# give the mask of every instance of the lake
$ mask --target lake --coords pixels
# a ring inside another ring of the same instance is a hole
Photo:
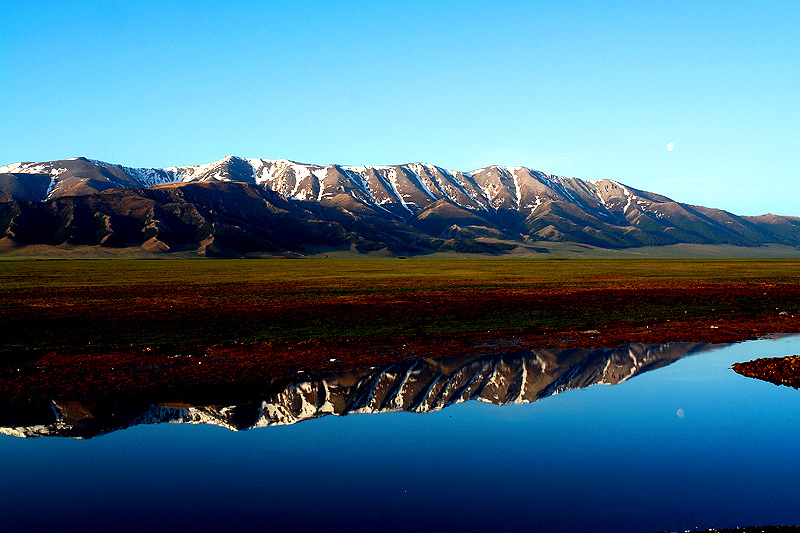
[[[639,345],[611,350],[544,350],[483,357],[420,360],[357,372],[279,382],[258,396],[227,404],[222,397],[204,405],[85,405],[70,403],[28,407],[17,413],[5,412],[0,445],[0,514],[5,530],[112,528],[118,530],[292,529],[338,531],[377,530],[560,531],[652,531],[776,524],[800,524],[800,391],[736,375],[729,367],[736,361],[800,353],[800,335],[717,347],[691,344]]]

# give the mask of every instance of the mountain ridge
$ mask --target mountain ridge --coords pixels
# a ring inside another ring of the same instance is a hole
[[[13,219],[31,207],[20,207],[26,203],[48,204],[50,211],[71,210],[66,206],[83,202],[76,197],[101,196],[117,189],[144,190],[207,183],[219,183],[218,194],[225,195],[239,186],[256,187],[277,193],[282,199],[308,212],[323,208],[368,225],[400,224],[407,234],[418,234],[424,239],[453,240],[473,244],[492,239],[518,244],[540,241],[572,242],[607,248],[624,248],[685,243],[757,246],[770,243],[800,247],[800,218],[775,215],[741,216],[718,209],[678,202],[659,194],[641,190],[610,179],[592,180],[558,176],[521,166],[510,167],[494,165],[469,172],[454,171],[426,163],[374,166],[305,164],[283,159],[262,159],[227,156],[218,161],[202,165],[160,168],[136,168],[84,158],[44,162],[16,163],[0,167],[0,186],[5,214],[0,217],[0,236],[25,244],[59,240],[54,238],[20,239]],[[417,235],[402,239],[395,251],[418,251]],[[139,246],[148,239],[118,239],[119,244]],[[368,248],[387,243],[380,239],[369,239]],[[344,225],[344,233],[360,233],[351,225]],[[359,237],[351,235],[348,242],[355,244]],[[144,193],[130,194],[129,202]],[[103,244],[84,239],[84,244]]]

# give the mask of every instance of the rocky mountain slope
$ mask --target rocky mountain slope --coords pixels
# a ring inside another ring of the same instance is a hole
[[[395,252],[448,248],[466,251],[498,251],[516,242],[565,241],[615,248],[686,243],[756,246],[768,243],[800,246],[800,218],[766,215],[754,217],[740,216],[721,210],[685,204],[611,180],[590,181],[555,176],[527,168],[493,166],[470,172],[450,171],[434,165],[419,163],[390,166],[321,166],[282,160],[248,159],[230,156],[211,164],[160,169],[133,168],[80,158],[42,163],[19,163],[0,167],[0,235],[17,244],[83,244],[113,246],[141,246],[166,250],[184,247],[206,248],[211,241],[224,241],[228,251],[291,249],[301,251],[315,245],[356,246],[363,251],[386,247]],[[234,206],[244,196],[259,198],[242,210]],[[300,234],[288,234],[287,219],[293,218],[292,229],[303,228]]]
[[[668,365],[683,357],[715,346],[690,343],[670,343],[662,345],[634,344],[613,349],[597,350],[570,349],[517,352],[498,356],[475,356],[420,359],[379,368],[325,376],[309,380],[276,384],[261,396],[235,405],[228,405],[223,398],[216,399],[214,406],[127,405],[54,401],[51,405],[13,406],[5,413],[0,412],[0,433],[21,437],[52,436],[87,438],[141,424],[168,423],[213,424],[236,431],[268,426],[285,425],[325,416],[405,411],[421,413],[439,410],[454,404],[475,400],[499,405],[528,403],[569,390],[582,388],[597,384],[618,384],[642,373]]]

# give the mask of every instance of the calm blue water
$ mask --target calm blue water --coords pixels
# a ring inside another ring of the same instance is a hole
[[[562,393],[531,404],[499,406],[472,401],[427,414],[395,413],[320,418],[292,425],[233,432],[214,426],[164,424],[139,426],[87,440],[56,438],[25,439],[0,435],[0,525],[4,530],[85,529],[146,530],[278,529],[344,531],[348,530],[575,531],[651,531],[775,524],[800,524],[800,391],[742,377],[729,370],[732,362],[800,353],[800,337],[748,342],[695,355],[614,386],[599,385]]]

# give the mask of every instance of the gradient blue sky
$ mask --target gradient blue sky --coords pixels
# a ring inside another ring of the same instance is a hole
[[[160,167],[211,162],[229,154],[327,164],[389,164],[423,161],[458,170],[470,170],[491,164],[523,165],[556,174],[591,179],[610,178],[683,201],[749,214],[774,213],[800,216],[800,2],[585,2],[235,2],[0,2],[0,122],[0,164],[84,156],[134,166]]]

